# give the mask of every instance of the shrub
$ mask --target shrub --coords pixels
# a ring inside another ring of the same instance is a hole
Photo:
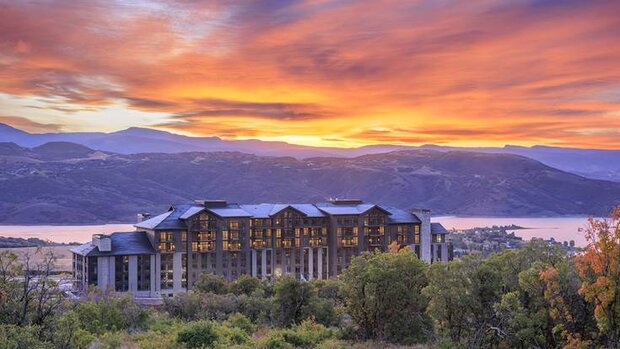
[[[257,290],[261,286],[261,282],[258,278],[247,275],[241,275],[238,279],[234,281],[230,287],[233,294],[239,295],[243,294],[250,295]]]
[[[301,323],[305,319],[309,317],[311,301],[316,297],[314,289],[307,283],[287,276],[277,279],[274,285],[275,294],[274,307],[279,324],[285,327]]]
[[[173,297],[164,299],[164,308],[171,316],[189,321],[200,320],[223,320],[227,319],[229,315],[236,313],[238,311],[237,296],[230,294],[222,294],[224,295],[209,293],[210,294],[196,293],[180,293]]]
[[[270,331],[258,344],[258,348],[263,349],[292,349],[293,347],[291,344],[287,343],[282,332],[283,331]]]
[[[177,342],[185,344],[187,348],[204,348],[213,347],[216,343],[218,339],[218,334],[215,325],[210,321],[199,321],[197,322],[189,323],[177,334]]]
[[[250,296],[243,294],[237,297],[238,312],[244,315],[256,324],[271,324],[271,317],[272,303],[271,298],[267,297],[262,289],[258,289]]]
[[[238,313],[235,313],[228,318],[227,323],[230,327],[238,328],[242,330],[247,334],[250,335],[253,333],[254,329],[254,325],[247,317],[242,314]]]
[[[53,348],[51,343],[39,340],[41,332],[41,328],[35,325],[29,326],[5,325],[0,325],[0,348],[21,349],[44,349]]]
[[[206,293],[225,294],[229,292],[229,285],[222,276],[218,276],[210,273],[202,273],[194,284],[193,289],[199,292]]]
[[[93,334],[100,335],[106,332],[114,332],[122,330],[146,328],[146,324],[150,317],[150,313],[149,309],[141,306],[134,301],[130,295],[120,295],[113,292],[104,292],[95,290],[89,294],[85,300],[77,302],[73,311],[76,313],[81,327],[89,332]]]

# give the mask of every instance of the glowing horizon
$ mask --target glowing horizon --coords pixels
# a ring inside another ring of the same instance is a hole
[[[475,3],[452,1],[379,1],[367,3],[320,0],[254,1],[233,2],[91,1],[18,3],[0,0],[0,122],[32,132],[116,131],[130,127],[148,127],[191,136],[217,136],[227,140],[256,139],[304,145],[346,148],[377,144],[414,145],[430,144],[473,147],[516,145],[542,145],[582,148],[620,149],[620,18],[620,3],[591,1],[484,1]]]

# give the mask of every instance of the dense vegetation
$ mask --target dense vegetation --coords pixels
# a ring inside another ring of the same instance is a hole
[[[0,348],[342,348],[367,348],[393,345],[447,348],[617,348],[620,344],[620,209],[616,209],[610,221],[591,221],[586,233],[591,243],[587,250],[578,256],[570,256],[562,249],[537,241],[530,242],[523,249],[506,251],[486,258],[474,255],[447,263],[425,264],[409,251],[390,248],[390,253],[369,253],[355,258],[339,279],[303,282],[286,276],[270,282],[246,276],[230,283],[217,276],[203,274],[192,292],[165,299],[163,305],[156,308],[137,305],[129,296],[93,290],[84,300],[69,300],[59,292],[45,270],[55,261],[52,255],[37,264],[21,263],[10,253],[0,253]]]

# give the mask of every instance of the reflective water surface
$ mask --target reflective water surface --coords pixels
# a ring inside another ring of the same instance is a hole
[[[464,229],[497,225],[509,225],[513,224],[530,229],[515,230],[515,234],[526,239],[536,237],[548,239],[552,237],[559,241],[575,240],[577,245],[581,246],[585,245],[585,237],[578,230],[586,225],[587,217],[527,218],[493,217],[468,217],[443,216],[439,217],[433,217],[433,221],[441,223],[446,229]],[[0,236],[29,238],[33,237],[50,240],[56,242],[85,242],[91,239],[92,234],[128,231],[136,230],[132,224],[110,224],[106,225],[64,226],[0,226]]]

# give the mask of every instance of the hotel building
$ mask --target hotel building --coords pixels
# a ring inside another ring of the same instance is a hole
[[[159,297],[189,290],[200,274],[206,272],[222,276],[229,281],[245,274],[265,278],[290,275],[303,280],[323,279],[339,275],[349,264],[352,257],[367,251],[385,251],[391,243],[396,242],[402,246],[410,246],[412,252],[425,262],[445,261],[449,259],[447,232],[439,223],[430,223],[430,211],[417,209],[405,210],[353,200],[337,200],[315,204],[267,204],[239,205],[220,200],[198,200],[192,204],[171,206],[167,212],[154,217],[144,214],[139,215],[140,222],[135,225],[136,231],[94,235],[92,242],[73,248],[73,273],[76,291],[84,291],[91,285],[123,292],[130,291],[137,297]]]

